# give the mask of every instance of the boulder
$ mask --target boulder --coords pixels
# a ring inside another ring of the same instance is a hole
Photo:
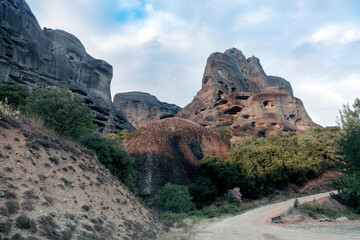
[[[0,79],[6,83],[15,84],[24,84],[31,88],[37,85],[47,86],[51,85],[68,88],[74,92],[81,94],[85,99],[86,104],[92,109],[96,116],[96,122],[102,131],[115,132],[125,129],[134,129],[133,127],[120,112],[115,109],[111,101],[110,86],[113,71],[112,66],[102,60],[95,59],[86,53],[85,49],[81,42],[74,36],[62,30],[54,30],[45,28],[42,30],[26,2],[22,0],[10,0],[8,1],[1,1],[0,8],[0,37],[4,43],[0,45]]]
[[[225,123],[232,132],[234,136],[239,136],[250,135],[263,137],[275,134],[280,131],[293,131],[298,133],[302,133],[311,127],[320,127],[311,120],[306,111],[301,100],[293,96],[293,91],[290,83],[285,79],[278,77],[266,75],[260,63],[259,59],[253,56],[247,59],[238,49],[233,48],[221,53],[214,53],[209,56],[205,69],[201,89],[191,103],[190,103],[178,113],[177,117],[189,119],[194,121],[208,128],[213,128]]]
[[[117,93],[114,97],[114,105],[117,110],[121,111],[124,115],[134,127],[138,128],[146,125],[154,120],[158,120],[175,116],[181,109],[180,107],[174,104],[169,104],[165,102],[161,102],[154,96],[148,93],[142,92],[128,92],[124,93]]]
[[[180,185],[188,185],[195,181],[199,175],[199,161],[207,154],[221,156],[227,158],[230,147],[230,144],[216,133],[209,129],[207,129],[192,121],[176,117],[174,118],[168,118],[161,120],[155,121],[134,131],[123,143],[129,154],[134,157],[135,161],[134,167],[137,172],[136,185],[139,196],[149,200],[151,200],[161,187],[168,182]]]

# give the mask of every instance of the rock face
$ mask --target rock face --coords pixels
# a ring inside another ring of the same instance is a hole
[[[0,239],[140,239],[157,239],[164,227],[152,214],[139,203],[129,189],[116,179],[98,160],[93,153],[75,144],[60,138],[53,134],[32,126],[31,122],[22,118],[18,120],[5,117],[1,117],[0,125]]]
[[[65,87],[84,96],[86,102],[96,115],[96,122],[103,131],[118,131],[124,129],[134,129],[120,112],[115,109],[111,101],[110,84],[112,77],[112,66],[102,60],[95,59],[86,53],[85,49],[81,42],[74,36],[62,30],[41,29],[35,17],[24,0],[7,0],[0,3],[0,36],[2,43],[0,46],[0,79],[6,83],[17,84],[21,83],[32,87],[38,85],[54,85],[60,87]]]
[[[221,53],[214,53],[208,58],[202,82],[202,88],[197,94],[193,101],[180,111],[177,116],[192,120],[206,127],[214,127],[219,124],[227,122],[231,125],[229,129],[233,132],[233,136],[253,135],[258,136],[268,136],[276,133],[280,131],[295,131],[300,133],[312,126],[317,127],[321,127],[312,121],[306,112],[301,100],[293,96],[291,84],[283,78],[271,76],[267,76],[261,66],[258,58],[254,57],[247,58],[237,49],[233,48]]]
[[[226,158],[230,147],[229,142],[223,139],[210,129],[207,129],[192,121],[175,117],[156,121],[138,129],[125,139],[124,144],[127,151],[134,157],[135,161],[134,165],[138,175],[136,179],[136,186],[138,190],[138,194],[149,201],[165,183],[170,182],[174,184],[188,185],[196,180],[199,175],[199,161],[207,154],[221,156]]]
[[[148,93],[140,92],[129,92],[125,93],[117,93],[114,97],[114,105],[117,110],[121,111],[124,115],[134,127],[138,128],[143,126],[149,123],[154,120],[158,120],[170,117],[173,117],[182,109],[178,106],[173,104],[169,104],[165,102],[161,102],[154,96]]]

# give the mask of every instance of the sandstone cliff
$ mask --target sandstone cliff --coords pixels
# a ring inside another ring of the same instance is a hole
[[[0,80],[7,83],[16,84],[21,83],[32,87],[36,85],[53,85],[61,87],[65,87],[84,96],[86,102],[96,115],[96,122],[103,131],[118,131],[124,129],[134,129],[131,125],[121,113],[115,109],[111,101],[110,86],[112,75],[112,66],[102,60],[95,59],[86,53],[85,49],[81,42],[74,36],[62,30],[41,29],[35,17],[24,0],[6,0],[1,2],[0,7],[0,36],[2,43],[0,46]]]
[[[225,122],[229,123],[229,128],[235,136],[251,135],[260,136],[268,136],[276,133],[280,131],[295,131],[300,133],[306,130],[311,126],[318,127],[309,117],[300,99],[294,97],[291,84],[283,78],[266,75],[260,63],[259,59],[254,56],[246,59],[242,52],[234,48],[221,53],[215,53],[211,54],[207,61],[202,82],[202,88],[197,94],[193,101],[180,111],[177,116],[192,120],[206,127],[214,127]]]
[[[52,133],[34,125],[26,119],[17,120],[3,117],[0,122],[0,239],[125,239],[156,239],[163,227],[156,217],[143,207],[126,187],[114,177],[98,160],[93,153],[73,143],[60,138]]]
[[[134,127],[138,128],[146,125],[154,120],[158,120],[170,117],[173,117],[182,109],[178,106],[173,104],[169,104],[165,102],[161,102],[154,96],[148,93],[140,92],[127,92],[125,93],[117,93],[114,97],[114,105],[117,110],[121,111],[124,115]]]
[[[139,196],[149,200],[153,197],[162,186],[168,182],[175,184],[188,185],[196,180],[199,175],[199,161],[207,154],[221,156],[226,158],[231,145],[210,129],[207,129],[192,121],[175,117],[156,121],[138,129],[125,139],[124,144],[127,151],[134,157],[135,161],[134,166],[138,174],[136,180],[136,185]]]

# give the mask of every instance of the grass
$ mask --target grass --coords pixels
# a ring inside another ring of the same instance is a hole
[[[353,220],[360,219],[360,215],[357,214],[350,210],[342,212],[339,208],[331,204],[323,202],[324,203],[308,202],[301,204],[297,203],[296,205],[294,201],[294,206],[292,207],[288,210],[288,214],[301,214],[306,215],[314,219],[324,218],[335,219],[341,217],[346,217],[351,220]]]

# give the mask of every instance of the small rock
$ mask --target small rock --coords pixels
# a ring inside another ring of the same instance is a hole
[[[107,218],[106,214],[102,212],[101,215],[101,216],[105,221]]]
[[[80,155],[81,153],[83,152],[79,149],[77,150]]]
[[[52,217],[56,217],[57,214],[56,211],[55,212],[54,210],[50,212],[50,214]]]
[[[127,230],[124,228],[125,227],[120,226],[118,227],[118,231],[119,231],[123,233]]]
[[[6,194],[2,191],[0,191],[0,197],[4,197],[5,195]]]
[[[62,159],[65,160],[67,159],[66,155],[62,154]]]
[[[47,178],[50,176],[47,174],[45,174],[44,177]]]
[[[35,180],[36,183],[40,182],[40,180],[41,179],[37,178]]]
[[[46,188],[45,184],[44,186],[43,184],[40,188],[41,191],[44,191]]]
[[[36,165],[36,159],[32,157],[31,158],[33,165]]]
[[[121,198],[120,201],[122,204],[126,204],[127,202],[125,198]]]

